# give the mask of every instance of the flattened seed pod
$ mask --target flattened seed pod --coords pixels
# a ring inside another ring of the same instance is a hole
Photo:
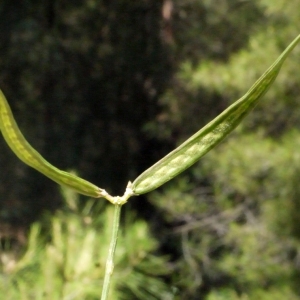
[[[238,100],[185,142],[144,172],[133,181],[131,188],[135,194],[143,194],[152,191],[173,178],[188,168],[197,161],[210,150],[224,139],[243,119],[257,103],[260,98],[264,95],[276,78],[285,59],[297,44],[300,40],[300,34],[286,49],[264,74],[260,77],[243,97]]]
[[[19,129],[17,124],[14,119],[11,109],[2,91],[0,89],[0,128],[4,138],[11,149],[18,157],[21,160],[26,164],[37,170],[59,184],[67,186],[73,189],[77,192],[81,194],[96,198],[101,197],[103,190],[91,183],[79,177],[67,172],[61,170],[52,165],[41,156],[27,141]]]

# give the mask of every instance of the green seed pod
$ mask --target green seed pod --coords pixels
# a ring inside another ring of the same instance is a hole
[[[245,95],[229,107],[213,120],[177,148],[163,158],[144,172],[137,178],[133,181],[131,188],[135,194],[143,194],[151,191],[157,188],[173,178],[188,168],[200,159],[204,155],[224,139],[243,119],[257,103],[260,98],[265,94],[276,78],[285,59],[297,44],[300,40],[300,34],[286,49],[264,74],[258,79]]]
[[[17,124],[14,119],[11,109],[2,91],[0,89],[0,128],[7,143],[14,153],[26,164],[37,170],[59,184],[67,186],[73,189],[77,192],[81,194],[96,198],[101,197],[103,190],[91,183],[79,177],[67,172],[61,170],[52,165],[41,156],[27,141],[19,129]]]

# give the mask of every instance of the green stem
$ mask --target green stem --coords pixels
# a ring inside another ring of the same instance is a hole
[[[109,298],[108,297],[109,288],[114,267],[114,255],[116,247],[117,242],[118,234],[120,220],[121,206],[123,205],[115,204],[114,207],[115,207],[114,214],[113,225],[111,242],[110,243],[108,255],[106,262],[105,274],[102,292],[101,299],[101,300],[105,300]]]

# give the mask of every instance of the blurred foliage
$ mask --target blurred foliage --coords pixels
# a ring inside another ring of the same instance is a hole
[[[126,183],[190,136],[246,92],[253,83],[271,64],[299,32],[300,1],[268,0],[183,1],[175,0],[111,1],[39,2],[31,0],[16,6],[9,0],[0,3],[0,81],[26,137],[53,163],[61,168],[77,170],[82,176],[114,193],[122,193]],[[207,300],[300,299],[300,234],[300,190],[299,186],[300,158],[298,149],[300,145],[299,75],[300,49],[298,45],[287,60],[275,83],[258,106],[224,143],[207,155],[196,165],[147,197],[133,198],[126,206],[146,219],[154,238],[150,236],[144,221],[131,216],[123,225],[124,231],[118,245],[116,275],[113,290],[122,299],[141,299],[145,296],[155,299],[203,299]],[[21,260],[16,262],[12,274],[2,269],[1,280],[2,290],[14,282],[12,300],[26,292],[30,278],[23,274],[31,271],[33,292],[49,291],[45,279],[59,291],[82,293],[80,281],[85,281],[86,292],[93,299],[103,272],[102,256],[109,233],[109,227],[103,227],[111,212],[102,206],[92,206],[85,213],[83,204],[78,212],[61,210],[49,219],[50,236],[36,224],[32,228],[29,246]],[[0,173],[1,220],[17,223],[24,218],[33,219],[45,209],[55,208],[61,198],[55,185],[19,163],[0,140]],[[35,249],[32,261],[26,261],[31,249]],[[88,261],[89,271],[80,263],[84,259]],[[168,260],[162,257],[156,254],[167,254]],[[78,246],[71,249],[71,242]]]
[[[300,157],[298,153],[300,137],[299,90],[299,75],[300,51],[298,46],[285,65],[275,83],[259,105],[224,143],[205,156],[198,164],[159,190],[150,195],[151,202],[161,210],[162,221],[165,225],[163,231],[157,232],[157,237],[161,242],[161,248],[168,253],[172,253],[177,268],[171,280],[179,289],[182,299],[300,299],[299,287],[300,275],[299,255],[300,251],[299,226],[299,175]],[[159,100],[163,109],[157,122],[145,126],[149,133],[164,140],[170,140],[178,145],[208,122],[231,103],[243,95],[251,85],[271,64],[299,32],[298,12],[300,8],[300,0],[287,4],[283,1],[226,1],[219,3],[188,1],[183,6],[191,6],[185,20],[191,24],[192,31],[177,31],[178,63],[177,70],[173,77],[173,83]],[[206,4],[209,10],[198,23],[192,17],[197,16]],[[177,12],[178,28],[184,25],[183,13]],[[212,30],[210,13],[220,30]],[[194,46],[201,42],[205,39],[209,40],[208,46]],[[218,52],[211,50],[218,42],[220,46]],[[211,31],[208,35],[201,35],[207,28]],[[185,47],[180,48],[181,41],[185,41]]]
[[[234,29],[228,28],[221,22],[222,18],[214,11],[223,8],[217,2],[210,8],[215,17],[220,19],[218,24],[220,28],[228,29],[228,35],[240,46],[230,50],[230,56],[226,55],[227,40],[222,33],[213,31],[206,37],[210,39],[209,45],[213,45],[213,41],[220,43],[223,60],[213,57],[201,47],[192,49],[197,50],[198,57],[188,55],[180,59],[178,70],[174,76],[173,83],[164,95],[159,101],[164,108],[160,116],[161,124],[154,126],[148,125],[149,132],[151,128],[154,135],[166,139],[171,137],[179,144],[185,139],[204,125],[245,93],[251,85],[272,63],[299,32],[298,22],[293,23],[290,19],[297,18],[297,13],[300,3],[296,1],[286,6],[284,1],[243,1],[244,3],[234,9],[230,9],[242,1],[224,1],[228,7],[223,18],[232,20]],[[291,129],[299,125],[300,115],[298,110],[293,108],[299,103],[299,83],[298,79],[299,47],[297,47],[286,64],[275,84],[265,97],[263,104],[258,106],[254,113],[249,115],[248,119],[240,127],[250,130],[256,130],[260,128],[268,134],[275,135],[281,134],[285,130]],[[190,39],[188,45],[193,46],[193,42],[201,40],[203,32],[199,30]],[[186,37],[186,31],[179,31],[179,35]],[[201,15],[195,3],[195,14]],[[238,36],[241,28],[244,38]],[[189,5],[194,5],[193,1],[188,1]],[[241,17],[247,25],[240,22]],[[203,27],[209,26],[210,22]]]
[[[2,260],[0,287],[0,295],[6,295],[6,299],[100,299],[105,263],[110,240],[113,211],[112,207],[105,209],[103,205],[96,200],[88,200],[82,209],[78,207],[79,202],[73,192],[65,190],[67,204],[64,210],[59,211],[54,215],[49,217],[47,223],[34,223],[30,230],[27,248],[19,260],[12,256],[10,260]],[[127,213],[126,218],[126,227],[121,233],[118,240],[118,245],[115,260],[115,266],[110,299],[173,299],[173,292],[164,282],[164,277],[171,272],[166,257],[152,255],[157,247],[157,242],[150,236],[147,224]],[[45,226],[50,229],[48,234],[43,233]],[[1,253],[2,258],[6,255],[6,250]]]
[[[182,287],[184,300],[204,292],[208,286],[231,286],[220,292],[212,292],[207,299],[231,299],[228,295],[237,293],[234,299],[256,299],[260,293],[259,299],[269,299],[268,291],[279,299],[279,295],[285,295],[285,299],[298,299],[300,274],[299,257],[300,250],[299,227],[299,183],[300,157],[297,150],[300,142],[300,134],[298,130],[287,134],[279,140],[268,139],[258,134],[236,136],[205,157],[200,167],[193,170],[192,175],[177,179],[161,192],[154,192],[151,197],[153,203],[162,209],[165,221],[171,229],[157,234],[158,238],[166,244],[163,246],[180,258],[176,273],[182,276],[173,276],[178,287]],[[210,182],[202,188],[204,178]]]

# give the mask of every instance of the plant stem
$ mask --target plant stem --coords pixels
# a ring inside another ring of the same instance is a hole
[[[109,288],[111,280],[111,276],[113,272],[114,266],[114,255],[116,247],[117,242],[118,234],[120,220],[121,206],[123,205],[115,204],[114,207],[115,207],[114,212],[113,225],[111,241],[110,243],[108,255],[106,262],[105,274],[102,291],[101,300],[106,300],[108,296]]]

